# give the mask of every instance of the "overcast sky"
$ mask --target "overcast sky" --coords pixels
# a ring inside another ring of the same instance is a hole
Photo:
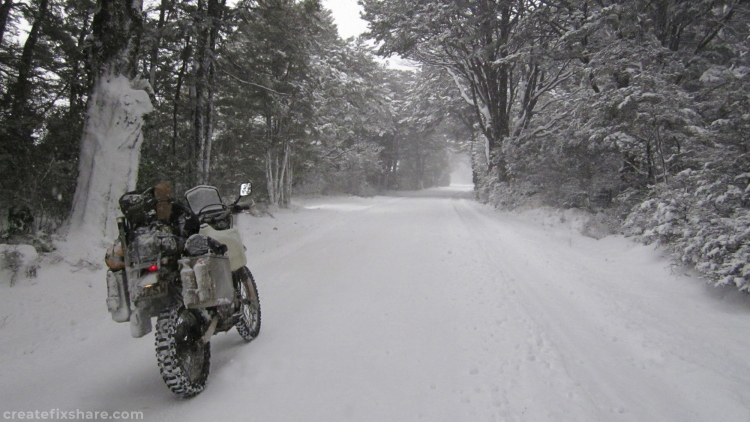
[[[333,18],[337,26],[339,34],[344,40],[350,37],[355,37],[368,30],[367,22],[359,18],[363,8],[357,4],[357,0],[322,0],[323,6],[332,11]],[[387,59],[379,59],[387,64],[388,67],[401,70],[414,70],[415,64],[401,58],[395,55]]]
[[[361,6],[357,5],[357,0],[322,0],[323,6],[332,11],[333,17],[338,28],[339,34],[344,39],[351,37],[356,37],[367,30],[367,23],[360,18]]]

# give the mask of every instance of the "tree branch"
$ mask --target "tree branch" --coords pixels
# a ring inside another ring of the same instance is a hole
[[[255,83],[241,79],[238,77],[222,69],[222,73],[236,81],[241,83],[263,89],[276,94],[284,96],[288,96],[288,94],[278,92],[271,88]]]

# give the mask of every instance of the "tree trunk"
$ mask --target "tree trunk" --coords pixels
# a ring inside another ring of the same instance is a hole
[[[13,6],[13,0],[4,0],[3,4],[0,7],[0,44],[2,44],[4,34],[7,24],[10,13]]]
[[[662,46],[667,47],[669,44],[669,18],[668,14],[669,4],[669,0],[657,0],[652,3],[653,9],[653,20],[655,25],[656,35]]]
[[[206,7],[203,0],[199,0],[198,5],[199,9],[196,15],[196,25],[200,28],[199,32],[195,63],[195,85],[196,91],[194,118],[196,145],[198,152],[197,160],[198,178],[201,183],[208,183],[210,168],[210,161],[212,134],[212,106],[214,70],[213,58],[220,28],[222,23],[225,0],[209,0]]]
[[[476,137],[474,130],[470,128],[470,135],[471,139],[470,144],[470,161],[472,173],[472,182],[474,186],[473,188],[476,192],[479,186],[479,176],[478,174],[474,151],[475,151]]]
[[[18,68],[18,76],[12,88],[7,93],[11,99],[11,118],[16,119],[21,119],[29,115],[28,103],[31,92],[31,82],[30,84],[31,72],[34,67],[34,52],[39,39],[41,29],[47,14],[48,0],[41,0],[37,14],[28,36],[24,45]]]
[[[220,4],[217,0],[210,0],[209,5],[208,14],[212,23],[210,30],[209,42],[207,51],[208,57],[207,62],[209,67],[208,71],[206,87],[207,94],[206,103],[206,126],[204,155],[202,158],[204,162],[203,166],[204,172],[204,183],[209,183],[211,160],[212,157],[214,116],[213,109],[214,85],[215,81],[215,63],[213,59],[215,56],[216,46],[223,19],[223,13],[226,0],[222,0]]]
[[[73,63],[71,65],[72,72],[70,84],[70,104],[69,113],[73,116],[78,116],[84,112],[85,108],[85,104],[83,98],[87,90],[85,78],[83,81],[83,71],[82,67],[84,58],[83,54],[79,53],[72,58]],[[83,51],[86,43],[85,39],[89,31],[90,20],[90,16],[87,11],[83,21],[84,23],[79,33],[77,40],[79,51]]]
[[[207,83],[208,68],[207,55],[209,33],[205,23],[207,19],[207,13],[204,0],[198,0],[198,9],[196,13],[194,22],[198,30],[197,46],[193,64],[194,86],[192,91],[194,95],[193,125],[194,135],[194,156],[192,157],[196,166],[198,183],[203,183],[205,174],[204,169],[205,139],[205,91]]]
[[[288,200],[286,188],[287,169],[289,160],[289,145],[288,141],[283,141],[283,150],[284,152],[279,171],[278,186],[278,190],[280,194],[278,200],[278,206],[286,208],[288,205]]]
[[[74,198],[74,206],[71,218],[71,228],[75,230],[89,230],[91,235],[113,237],[117,234],[116,217],[119,197],[126,192],[135,188],[142,141],[142,117],[153,109],[148,94],[145,90],[134,89],[129,79],[122,75],[100,75],[90,98],[83,135],[79,168],[78,184]]]
[[[273,164],[274,172],[274,191],[275,195],[274,200],[274,204],[278,205],[279,199],[281,194],[280,191],[280,186],[279,182],[280,178],[280,170],[278,154],[274,152],[273,156],[274,156]]]
[[[273,163],[272,153],[270,149],[266,153],[266,173],[267,187],[269,199],[269,204],[275,204],[276,193],[274,183],[275,178],[272,161]]]
[[[140,44],[140,38],[143,28],[142,1],[136,0],[125,2],[118,0],[99,0],[92,25],[92,33],[93,39],[90,44],[92,76],[94,80],[102,76],[123,75],[131,79],[135,77],[137,60]]]
[[[655,168],[652,147],[650,139],[646,139],[646,154],[647,176],[647,184],[652,185],[656,183],[655,177],[654,166]]]
[[[114,0],[99,0],[97,11],[92,24],[91,61],[94,82],[89,99],[81,145],[78,178],[69,225],[70,235],[80,236],[88,241],[106,236],[111,239],[117,235],[116,212],[119,197],[135,187],[142,141],[141,129],[144,115],[151,111],[152,107],[147,90],[147,82],[131,79],[135,76],[136,61],[142,28],[142,6],[139,1],[125,2]]]
[[[289,154],[287,160],[287,175],[285,181],[285,207],[289,207],[291,202],[292,194],[293,172],[293,150],[291,145],[288,146]]]
[[[172,116],[173,120],[172,153],[174,157],[177,153],[176,150],[177,140],[179,135],[178,124],[178,118],[179,108],[182,86],[187,68],[188,62],[192,54],[192,51],[190,41],[190,36],[187,36],[186,43],[181,55],[182,59],[182,65],[178,74],[176,87],[175,90],[173,102],[173,111]]]
[[[211,158],[213,142],[213,91],[209,85],[209,94],[206,103],[206,123],[204,139],[203,164],[202,166],[204,171],[202,183],[207,184],[209,183],[210,173]]]
[[[155,31],[154,44],[151,51],[150,58],[149,81],[155,93],[157,92],[156,77],[156,64],[158,60],[158,54],[161,42],[163,29],[166,19],[166,11],[170,0],[162,0],[160,6],[159,20]]]

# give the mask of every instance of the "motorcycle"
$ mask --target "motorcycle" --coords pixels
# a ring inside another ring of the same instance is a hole
[[[118,218],[119,238],[107,254],[107,305],[114,322],[129,322],[133,338],[143,337],[153,330],[151,319],[155,317],[155,342],[157,362],[163,379],[173,393],[186,398],[199,394],[205,387],[210,367],[210,339],[214,334],[236,328],[241,337],[249,343],[259,335],[261,321],[260,303],[255,280],[246,265],[245,249],[239,231],[233,227],[233,214],[249,207],[239,202],[249,198],[251,187],[250,183],[241,185],[239,198],[231,205],[223,204],[217,187],[198,185],[185,193],[186,206],[169,201],[169,196],[152,187],[141,193],[131,192],[121,196],[119,203],[123,216]]]

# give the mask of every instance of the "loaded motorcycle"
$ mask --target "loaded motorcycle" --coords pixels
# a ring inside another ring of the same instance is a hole
[[[217,187],[200,185],[185,192],[186,206],[171,201],[168,186],[160,185],[140,193],[130,192],[120,198],[119,203],[123,216],[118,219],[119,237],[107,254],[107,306],[115,322],[130,322],[131,335],[137,339],[152,331],[151,317],[156,317],[155,334],[156,357],[162,377],[172,392],[183,397],[192,397],[204,390],[210,367],[210,340],[213,334],[235,328],[248,343],[258,336],[261,322],[260,302],[255,282],[246,265],[245,249],[239,231],[233,227],[233,214],[246,208],[239,203],[248,198],[252,188],[249,183],[241,186],[239,199],[230,205],[223,204]]]

